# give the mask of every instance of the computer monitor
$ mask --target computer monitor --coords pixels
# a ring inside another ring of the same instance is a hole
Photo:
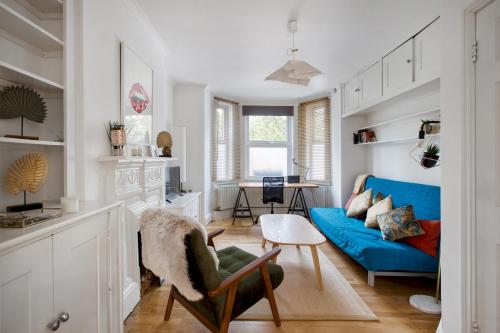
[[[298,175],[290,175],[288,176],[287,177],[287,182],[290,183],[300,183],[300,176]]]

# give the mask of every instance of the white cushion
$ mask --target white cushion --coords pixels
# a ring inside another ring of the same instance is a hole
[[[367,216],[365,222],[365,227],[372,228],[378,228],[379,226],[377,220],[377,215],[384,214],[392,210],[392,198],[390,194],[389,196],[384,199],[383,200],[378,202],[367,210]]]
[[[372,201],[372,189],[368,189],[368,190],[360,194],[352,200],[352,201],[346,214],[348,218],[349,217],[353,217],[358,216],[364,213],[368,210],[371,205]]]

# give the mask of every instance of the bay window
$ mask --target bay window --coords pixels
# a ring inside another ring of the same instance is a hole
[[[292,125],[293,107],[280,107],[264,106],[254,107],[244,106],[243,111],[245,126],[245,176],[249,179],[259,179],[265,176],[285,176],[291,173],[292,147]]]

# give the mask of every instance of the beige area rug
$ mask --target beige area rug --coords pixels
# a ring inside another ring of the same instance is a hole
[[[318,252],[323,282],[323,291],[318,291],[311,253],[309,247],[282,246],[282,250],[276,262],[283,267],[285,273],[283,283],[274,291],[281,320],[348,320],[371,321],[378,320],[376,316],[322,251],[318,247]],[[236,319],[241,320],[272,320],[272,314],[267,299],[263,299]],[[226,241],[218,241],[215,248],[219,249],[234,245],[257,256],[261,255],[272,248],[269,244],[263,249],[260,244],[252,243],[233,243]]]

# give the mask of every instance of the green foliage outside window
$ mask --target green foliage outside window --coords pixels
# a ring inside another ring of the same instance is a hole
[[[288,141],[288,122],[286,116],[249,116],[249,141],[265,141],[284,142]]]

